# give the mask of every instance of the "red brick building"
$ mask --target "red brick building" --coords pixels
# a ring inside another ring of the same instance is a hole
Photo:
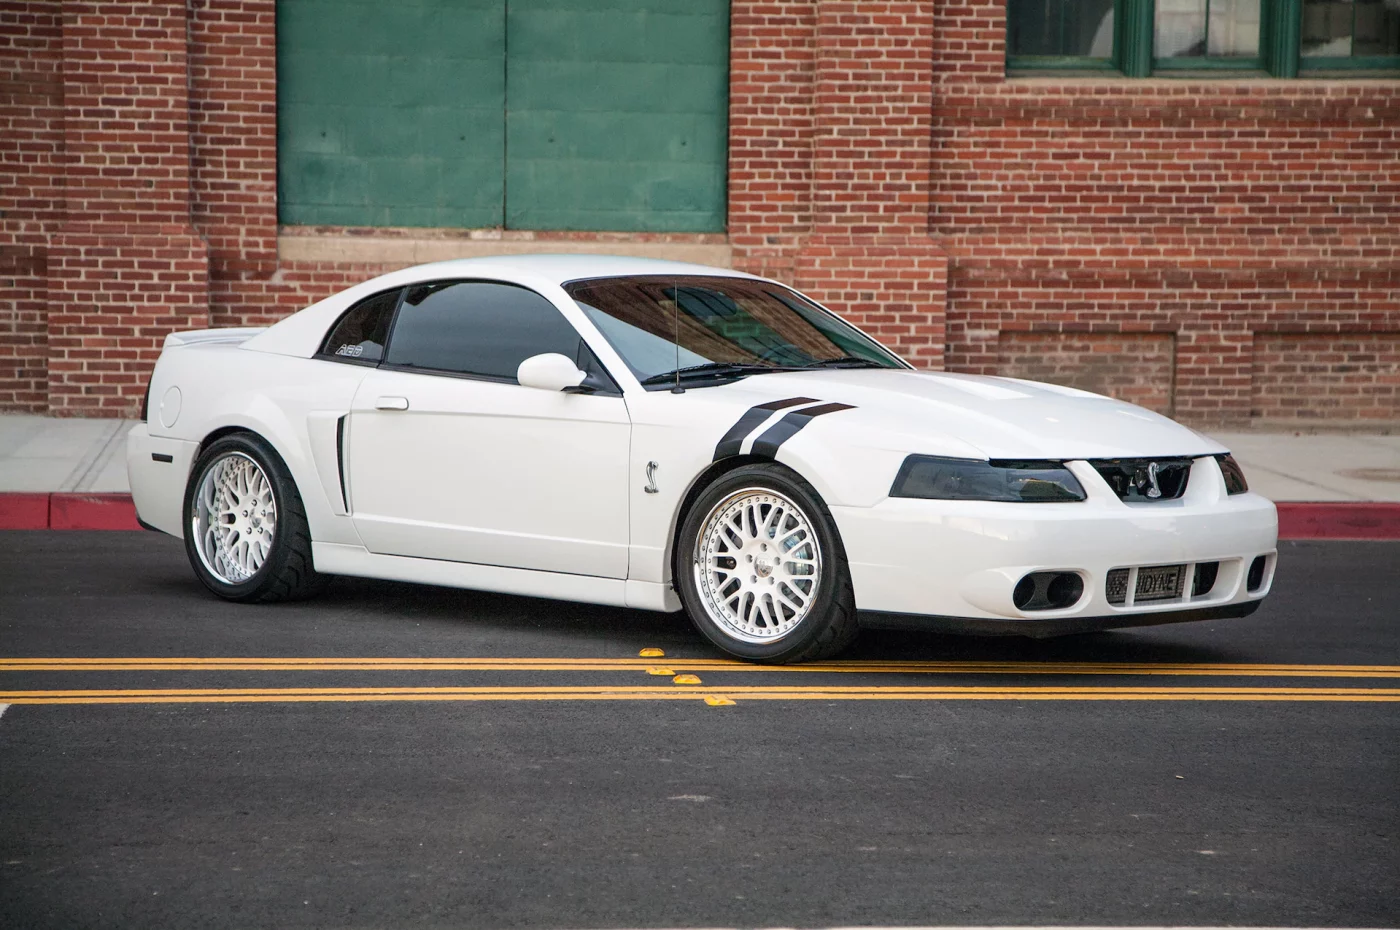
[[[489,224],[433,218],[496,213],[406,212],[375,206],[365,165],[417,166],[434,207],[456,209],[445,178],[457,155],[424,160],[412,129],[387,162],[353,155],[374,126],[332,124],[363,141],[353,145],[307,129],[340,103],[277,85],[336,55],[337,29],[301,26],[306,52],[289,48],[288,0],[196,0],[142,3],[2,2],[0,19],[0,410],[103,416],[134,415],[163,335],[174,329],[267,324],[355,281],[424,259],[515,251],[599,250],[698,259],[774,276],[807,290],[926,367],[1054,380],[1121,396],[1199,424],[1257,421],[1400,422],[1400,69],[1394,56],[1360,57],[1365,28],[1389,42],[1388,0],[1359,1],[1347,24],[1328,26],[1338,0],[1302,0],[1303,57],[1299,69],[1296,0],[1266,0],[1262,27],[1255,3],[1253,57],[1235,69],[1174,70],[1151,57],[1151,6],[1140,0],[1098,0],[1118,16],[1082,33],[1099,58],[1008,58],[1008,0],[731,0],[717,28],[727,81],[718,115],[721,185],[706,184],[703,164],[687,153],[649,156],[652,175],[681,165],[693,180],[678,193],[654,178],[629,214],[580,229],[586,210],[549,214],[584,169],[552,134],[536,141],[549,156],[502,167],[501,186],[538,193]],[[502,79],[518,89],[550,73],[548,32],[532,43],[513,39]],[[675,2],[633,0],[628,16],[642,35],[678,10]],[[1356,59],[1309,71],[1309,29],[1332,55],[1355,35]],[[1054,3],[1011,0],[1018,37]],[[558,103],[550,116],[505,129],[510,146],[559,121]],[[563,140],[582,152],[597,127],[636,125],[598,116]],[[664,100],[687,89],[664,86],[675,42],[650,61]],[[414,112],[413,76],[395,64],[393,86],[410,90],[386,111]],[[507,11],[500,19],[518,37],[549,21]],[[555,0],[548,13],[590,14],[598,0]],[[470,146],[496,130],[464,130],[448,142]],[[304,218],[373,216],[374,223],[305,223]],[[1158,0],[1157,47],[1162,45],[1168,0]],[[456,132],[453,114],[427,122]]]

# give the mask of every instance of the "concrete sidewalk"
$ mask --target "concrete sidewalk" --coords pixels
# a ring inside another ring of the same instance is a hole
[[[1276,501],[1400,502],[1400,435],[1377,433],[1220,432],[1209,434],[1234,452],[1252,489]],[[125,436],[135,421],[51,418],[23,415],[0,415],[0,492],[32,492],[120,493],[129,491],[125,467]]]
[[[125,461],[125,435],[137,421],[102,419],[53,418],[28,415],[0,415],[0,492],[49,492],[110,493],[129,492]]]

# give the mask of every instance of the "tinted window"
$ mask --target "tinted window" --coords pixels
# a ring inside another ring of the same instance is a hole
[[[390,324],[400,291],[396,289],[369,298],[352,307],[332,329],[321,349],[321,353],[341,359],[350,359],[377,363],[382,357]]]
[[[510,285],[481,282],[447,282],[408,287],[396,322],[386,362],[390,364],[491,377],[514,382],[519,363],[536,354],[557,352],[577,361],[581,350],[581,337],[548,300],[531,290]]]

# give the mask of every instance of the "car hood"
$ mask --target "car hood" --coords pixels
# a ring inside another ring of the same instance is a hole
[[[856,408],[825,419],[827,429],[843,428],[844,440],[854,445],[935,454],[1004,458],[1092,459],[1097,458],[1192,456],[1224,453],[1225,447],[1190,429],[1142,407],[1072,388],[1007,378],[904,370],[842,369],[822,371],[779,373],[752,376],[715,390],[749,406],[797,396],[851,405]]]

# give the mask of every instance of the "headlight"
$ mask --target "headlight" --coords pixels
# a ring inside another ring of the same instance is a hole
[[[890,492],[890,497],[950,500],[970,500],[1028,502],[1061,502],[1086,500],[1085,492],[1075,476],[1059,461],[982,460],[920,455],[910,455],[903,463]]]
[[[1215,456],[1218,463],[1224,479],[1228,494],[1232,495],[1248,492],[1248,486],[1241,468],[1229,453]]]

